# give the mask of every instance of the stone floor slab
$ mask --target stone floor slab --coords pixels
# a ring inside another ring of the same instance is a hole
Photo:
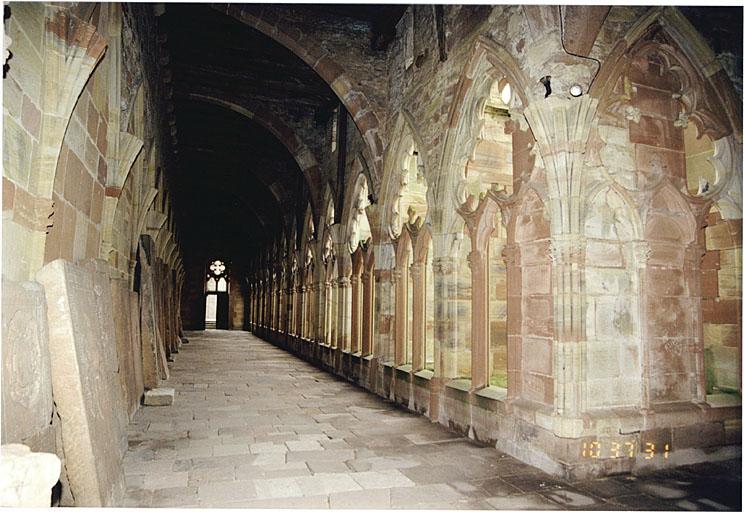
[[[471,443],[423,417],[414,416],[369,393],[337,379],[246,332],[208,331],[188,334],[191,342],[180,350],[167,384],[176,390],[176,403],[171,407],[141,408],[128,426],[129,448],[124,463],[128,489],[119,506],[135,507],[313,509],[457,509],[698,510],[741,510],[741,461],[725,461],[656,472],[639,478],[624,475],[573,483],[554,478],[495,449]]]

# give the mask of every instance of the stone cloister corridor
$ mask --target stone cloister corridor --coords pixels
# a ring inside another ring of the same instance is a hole
[[[474,443],[426,419],[399,408],[377,396],[341,380],[246,332],[210,330],[186,333],[190,343],[184,347],[172,369],[170,384],[175,387],[177,407],[141,408],[128,427],[129,449],[124,459],[127,491],[119,506],[134,507],[400,509],[443,509],[740,510],[741,468],[736,461],[703,464],[663,470],[638,478],[625,475],[575,483],[548,475],[493,448]]]
[[[650,5],[327,4],[13,1],[4,4],[0,476],[0,506],[181,506],[456,508],[740,509],[742,412],[742,28],[744,8]]]

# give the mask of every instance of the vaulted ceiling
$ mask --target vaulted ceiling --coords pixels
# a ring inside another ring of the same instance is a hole
[[[158,24],[167,41],[172,78],[174,111],[176,120],[178,175],[172,180],[184,245],[187,251],[207,247],[211,253],[242,253],[262,244],[279,229],[290,208],[307,203],[307,185],[301,169],[285,145],[266,128],[267,120],[244,114],[260,110],[290,124],[321,128],[319,120],[326,120],[339,101],[327,84],[306,64],[289,50],[251,27],[204,4],[167,4]],[[325,6],[302,6],[308,13],[367,25],[376,42],[392,37],[395,23],[404,10],[399,6],[380,7],[372,6],[331,5]]]

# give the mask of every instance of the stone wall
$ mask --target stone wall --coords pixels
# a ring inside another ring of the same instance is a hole
[[[299,238],[289,228],[249,264],[247,326],[257,334],[333,372],[478,440],[494,443],[519,458],[554,473],[576,478],[712,459],[740,453],[741,372],[741,206],[738,175],[741,159],[741,109],[734,89],[696,31],[676,9],[527,6],[449,6],[442,9],[422,5],[409,8],[399,22],[383,73],[373,58],[353,65],[333,38],[326,48],[343,75],[367,84],[342,96],[358,131],[350,128],[343,207],[332,219],[326,213],[340,201],[329,193],[314,214],[318,227]],[[355,158],[367,161],[373,204],[364,206],[373,236],[363,255],[352,253],[357,215]],[[284,45],[295,29],[309,39],[325,37],[295,18],[281,21],[264,12],[259,22],[246,10],[231,15],[267,33],[264,23],[274,24]],[[427,183],[422,219],[407,216],[410,147],[416,158],[416,180]],[[372,98],[385,155],[376,163],[371,125],[360,118],[349,96]],[[296,314],[297,303],[284,297],[300,296],[300,333],[286,330],[282,319]],[[358,332],[372,326],[368,347],[358,351]],[[431,271],[423,269],[428,241],[432,240]],[[387,76],[386,94],[368,85]],[[365,297],[372,297],[374,309],[359,315]],[[375,278],[356,280],[354,268],[373,274]],[[691,431],[712,433],[692,441]],[[493,106],[494,89],[505,99]],[[568,94],[572,84],[580,87],[579,96]],[[294,261],[316,262],[294,268]]]
[[[157,268],[149,311],[160,320],[153,328],[161,353],[172,355],[180,344],[181,326],[178,310],[183,274],[165,170],[167,166],[161,79],[150,56],[157,43],[152,12],[146,8],[135,17],[123,16],[122,4],[42,4],[11,3],[5,27],[14,44],[4,80],[3,253],[3,443],[23,443],[35,450],[56,453],[62,461],[62,473],[52,498],[54,504],[101,506],[113,503],[124,486],[121,463],[126,446],[126,423],[140,405],[147,371],[140,326],[142,268],[137,262],[137,248],[142,234],[152,238],[152,257]],[[99,410],[102,403],[111,409],[104,415]]]

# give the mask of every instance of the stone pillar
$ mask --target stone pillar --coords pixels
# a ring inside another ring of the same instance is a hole
[[[338,277],[337,284],[337,313],[338,317],[337,322],[337,346],[343,350],[350,350],[351,326],[351,291],[350,278],[346,276]]]
[[[522,281],[521,262],[519,246],[515,244],[509,244],[504,248],[507,270],[507,398],[511,400],[522,395],[522,355],[521,351],[522,343],[521,333],[522,317]]]
[[[489,377],[488,373],[489,365],[488,312],[489,290],[488,257],[483,251],[473,250],[468,256],[468,262],[471,270],[472,290],[471,333],[472,344],[471,349],[471,385],[473,389],[479,389],[488,385]]]
[[[424,358],[425,322],[426,322],[425,299],[425,263],[421,262],[416,262],[411,265],[409,272],[411,271],[413,291],[413,303],[412,307],[413,317],[412,348],[413,352],[412,357],[412,370],[417,371],[422,369],[425,363]]]
[[[362,326],[361,331],[361,354],[365,356],[372,353],[373,325],[373,321],[375,313],[374,302],[374,294],[373,290],[374,284],[374,273],[366,271],[362,274],[363,298],[362,306],[360,314]]]
[[[375,317],[377,320],[375,323],[373,349],[375,355],[381,358],[382,362],[392,361],[394,356],[393,326],[394,316],[393,278],[391,269],[375,269]]]
[[[584,308],[585,298],[583,272],[585,257],[585,239],[580,236],[569,235],[551,238],[550,246],[551,273],[553,280],[554,342],[554,383],[555,412],[563,417],[578,420],[585,408],[586,358],[585,319]]]
[[[457,275],[456,270],[458,263],[454,257],[447,256],[433,258],[433,268],[435,287],[435,319],[434,324],[435,346],[435,371],[439,378],[449,379],[457,377],[457,351],[458,347],[457,332]]]
[[[394,335],[393,343],[394,345],[393,360],[396,367],[405,363],[405,350],[406,338],[407,316],[407,270],[396,267],[392,272],[392,289],[395,290],[394,303],[393,329]]]
[[[350,278],[351,288],[351,345],[350,349],[352,353],[356,353],[360,351],[362,331],[362,319],[361,315],[362,309],[362,298],[361,279],[359,273],[353,273]]]
[[[9,444],[0,446],[0,507],[51,507],[51,489],[58,481],[61,471],[61,461],[56,455],[48,453],[37,453],[31,452],[30,448],[21,444]]]
[[[583,429],[581,415],[585,408],[586,348],[584,273],[585,249],[581,211],[585,191],[583,173],[586,145],[599,100],[586,95],[579,98],[567,99],[555,95],[532,103],[525,110],[525,115],[532,129],[546,170],[549,200],[547,204],[551,226],[550,250],[553,311],[553,393],[545,385],[546,402],[549,394],[553,397],[554,413],[562,420],[555,423],[556,434],[565,437],[578,437]]]

